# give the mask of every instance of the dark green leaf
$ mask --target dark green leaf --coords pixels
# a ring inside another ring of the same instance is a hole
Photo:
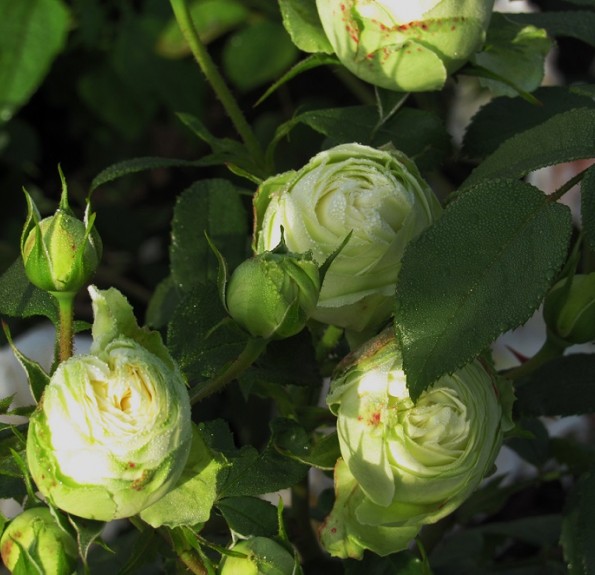
[[[507,180],[494,180],[479,184],[461,195],[447,207],[440,219],[409,245],[404,256],[397,286],[395,329],[402,346],[404,367],[410,392],[415,398],[440,376],[458,369],[477,355],[500,334],[525,322],[540,304],[556,273],[564,261],[571,232],[571,217],[567,207],[548,201],[547,197],[535,188],[522,182]]]
[[[565,87],[543,87],[534,92],[534,96],[539,100],[540,105],[534,105],[521,98],[500,97],[483,106],[473,118],[471,123],[467,129],[463,142],[463,154],[473,158],[482,158],[492,153],[506,140],[512,137],[517,133],[530,129],[544,122],[556,114],[580,107],[595,107],[595,103],[592,98],[585,95],[577,94]],[[503,117],[507,117],[507,122],[502,122]]]
[[[498,178],[519,178],[534,170],[550,165],[592,157],[595,138],[595,109],[579,108],[558,114],[538,125],[514,136],[507,140],[478,166],[464,182],[463,187],[467,188],[485,179]]]
[[[184,291],[188,291],[193,287],[211,280],[216,281],[218,273],[218,262],[209,245],[205,232],[217,247],[232,269],[242,261],[246,254],[247,216],[240,198],[241,190],[228,181],[222,179],[200,180],[183,192],[176,202],[172,224],[172,240],[170,249],[171,272],[176,285]]]
[[[284,137],[298,124],[303,124],[328,137],[324,146],[329,147],[343,143],[356,142],[373,146],[380,146],[390,142],[413,159],[421,170],[435,167],[440,163],[450,148],[450,140],[442,122],[437,116],[430,112],[409,108],[402,108],[385,122],[380,120],[376,106],[357,106],[310,111],[299,115],[280,127],[276,135],[273,145],[280,139]]]
[[[568,500],[563,519],[561,542],[570,575],[591,575],[595,573],[595,548],[593,544],[595,537],[595,516],[593,512],[595,505],[595,475],[590,472],[582,476],[572,490]]]
[[[218,138],[211,134],[210,132],[201,120],[191,114],[179,113],[178,117],[195,135],[210,146],[212,153],[201,158],[195,163],[201,166],[222,165],[226,165],[233,171],[240,171],[245,178],[247,173],[251,178],[262,179],[264,175],[260,168],[254,161],[246,147],[239,141],[228,138]]]
[[[212,284],[198,286],[186,294],[178,306],[168,329],[168,346],[172,354],[190,381],[199,381],[213,376],[221,369],[236,359],[245,347],[248,337],[227,315],[220,301],[217,287]]]
[[[181,296],[175,285],[172,277],[168,276],[158,284],[151,298],[146,314],[146,325],[154,329],[160,329],[166,326],[171,320],[180,301]]]
[[[202,0],[189,3],[190,14],[195,27],[200,38],[204,43],[209,43],[238,26],[245,20],[249,13],[247,8],[242,4],[241,0]],[[190,49],[181,32],[176,20],[172,17],[159,37],[157,48],[158,53],[169,58],[179,58],[190,54]]]
[[[273,492],[292,486],[304,478],[308,471],[308,466],[295,461],[279,453],[273,446],[269,445],[260,453],[253,447],[245,446],[238,452],[238,456],[230,460],[231,464],[230,468],[223,470],[220,493],[221,497],[238,496],[255,496]]]
[[[546,363],[527,378],[519,382],[516,389],[517,399],[514,407],[519,413],[529,416],[567,416],[595,412],[595,355],[589,354],[573,354],[555,359]]]
[[[116,163],[102,170],[93,180],[90,187],[91,191],[106,183],[110,182],[131,174],[149,170],[174,167],[192,167],[198,165],[194,162],[186,160],[154,157],[142,157],[140,158],[135,158]]]
[[[581,214],[584,234],[587,243],[592,250],[595,251],[595,165],[584,174],[581,184]]]
[[[296,422],[288,419],[278,419],[272,422],[273,436],[272,440],[278,450],[285,455],[310,466],[325,470],[333,470],[338,459],[341,456],[337,433],[332,433],[317,437],[312,441],[307,431]]]
[[[583,11],[576,11],[544,12],[509,14],[506,15],[513,21],[523,25],[532,25],[541,28],[545,28],[549,35],[556,37],[563,36],[575,38],[595,47],[595,35],[593,31],[595,28],[595,12]]]
[[[417,557],[411,551],[405,551],[386,557],[382,557],[372,554],[366,554],[362,561],[350,560],[345,561],[345,575],[431,575],[430,567]]]
[[[222,514],[228,525],[231,530],[243,537],[253,537],[257,536],[268,537],[272,537],[276,535],[277,531],[277,511],[275,507],[267,501],[254,497],[228,497],[218,501],[216,506]]]
[[[22,502],[27,493],[27,491],[23,478],[6,475],[0,472],[0,499],[8,499],[12,498],[18,502]]]
[[[0,52],[1,56],[0,75],[0,115],[12,115],[17,108],[25,103],[37,88],[47,73],[56,55],[62,50],[68,31],[69,12],[63,2],[59,0],[0,0]]]
[[[240,90],[247,91],[251,90],[276,79],[296,61],[298,56],[298,50],[291,41],[286,31],[280,23],[260,19],[249,26],[230,35],[223,51],[223,65],[228,77]]]
[[[84,519],[73,515],[69,515],[68,518],[76,533],[76,537],[78,546],[79,554],[85,563],[90,549],[94,542],[100,537],[101,533],[105,527],[105,523],[88,519]]]
[[[318,53],[311,55],[297,63],[280,78],[272,84],[258,100],[255,105],[260,104],[279,88],[295,77],[307,71],[323,65],[340,64],[336,56]]]
[[[519,437],[512,437],[506,441],[506,445],[514,451],[524,460],[537,467],[543,467],[550,457],[549,442],[549,435],[547,429],[541,420],[537,419],[522,419],[518,424],[524,433],[524,435]]]
[[[52,296],[32,285],[27,278],[21,258],[18,258],[12,265],[0,278],[0,314],[15,317],[26,317],[42,315],[47,317],[55,323],[57,322],[57,304]]]

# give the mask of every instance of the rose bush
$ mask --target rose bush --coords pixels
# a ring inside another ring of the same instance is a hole
[[[40,491],[53,505],[78,516],[105,521],[134,515],[164,495],[173,485],[181,473],[188,456],[191,439],[190,405],[184,379],[156,332],[147,332],[137,327],[131,308],[122,295],[113,288],[105,292],[91,288],[95,317],[93,328],[93,344],[89,354],[73,357],[61,363],[53,375],[30,421],[27,442],[27,460],[32,475]]]
[[[399,347],[393,334],[385,331],[347,358],[332,381],[327,403],[337,417],[337,430],[344,464],[338,465],[336,481],[337,502],[322,531],[322,541],[331,554],[343,557],[360,557],[366,547],[382,555],[406,548],[410,540],[424,524],[433,523],[450,513],[466,499],[492,467],[511,417],[512,394],[508,386],[495,380],[477,359],[452,375],[443,376],[422,394],[415,404],[409,396]]]
[[[440,213],[439,202],[410,159],[392,147],[381,150],[351,142],[316,154],[301,170],[288,172],[269,178],[260,187],[254,201],[256,218],[253,247],[258,254],[273,249],[280,241],[282,227],[286,244],[290,251],[300,253],[311,251],[316,263],[321,264],[335,251],[351,231],[352,236],[328,269],[313,318],[323,322],[358,331],[377,326],[388,318],[392,311],[394,290],[402,256],[407,243],[431,223]]]
[[[419,91],[442,89],[448,75],[460,68],[483,43],[494,2],[490,0],[427,0],[411,2],[402,2],[394,0],[317,0],[316,4],[325,33],[341,63],[357,76],[366,81],[389,90],[406,91]]]

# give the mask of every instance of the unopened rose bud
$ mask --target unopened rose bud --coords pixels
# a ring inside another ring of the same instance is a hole
[[[289,337],[301,331],[316,307],[320,290],[320,280],[319,267],[309,254],[302,255],[267,251],[243,262],[236,269],[232,275],[227,288],[227,305],[230,315],[251,334],[256,337],[280,339]]]
[[[63,185],[60,204],[54,215],[41,219],[38,211],[31,197],[26,193],[28,208],[28,214],[21,238],[21,253],[27,277],[36,287],[49,292],[63,292],[76,293],[88,282],[98,267],[102,253],[102,245],[101,240],[93,224],[94,218],[90,211],[89,203],[83,220],[76,218],[69,206],[65,181],[60,171]]]
[[[8,570],[15,573],[36,573],[41,572],[47,575],[72,575],[77,560],[77,547],[73,536],[62,528],[56,521],[48,507],[37,507],[25,510],[9,523],[0,540],[0,549],[3,562]],[[42,571],[35,570],[36,567]]]
[[[589,274],[577,274],[571,280],[571,284],[567,285],[568,280],[564,279],[556,284],[545,299],[543,315],[548,328],[553,335],[569,344],[578,344],[585,343],[595,340],[595,273]]]
[[[301,571],[292,554],[280,544],[271,539],[263,537],[255,537],[248,540],[242,541],[233,546],[231,550],[235,553],[241,553],[245,556],[228,555],[222,561],[219,568],[219,575],[299,575]]]

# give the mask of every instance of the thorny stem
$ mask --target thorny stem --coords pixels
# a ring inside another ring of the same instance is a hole
[[[59,316],[58,342],[59,354],[59,362],[65,361],[71,357],[73,353],[73,330],[74,304],[75,292],[52,292],[58,302]]]
[[[235,360],[221,373],[199,385],[194,389],[190,391],[190,400],[192,405],[219,391],[226,385],[238,377],[251,366],[254,362],[264,351],[269,341],[261,338],[250,338],[245,347]]]
[[[260,164],[264,163],[264,155],[261,147],[237,102],[218,70],[196,30],[189,11],[187,0],[170,0],[173,11],[181,31],[193,54],[195,59],[226,111],[234,126],[253,158]]]

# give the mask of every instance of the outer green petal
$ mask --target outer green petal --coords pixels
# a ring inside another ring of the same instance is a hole
[[[444,85],[447,75],[459,68],[482,45],[494,0],[449,0],[408,3],[383,0],[317,0],[318,11],[326,34],[336,54],[344,65],[356,75],[364,80],[387,89],[402,91],[438,90]]]
[[[365,500],[365,496],[343,460],[339,459],[335,468],[335,485],[336,499],[331,513],[326,519],[320,530],[321,541],[326,550],[334,557],[361,559],[365,550],[368,549],[379,555],[384,556],[406,549],[409,543],[417,534],[420,526],[391,527],[363,524],[357,519],[356,510]]]

